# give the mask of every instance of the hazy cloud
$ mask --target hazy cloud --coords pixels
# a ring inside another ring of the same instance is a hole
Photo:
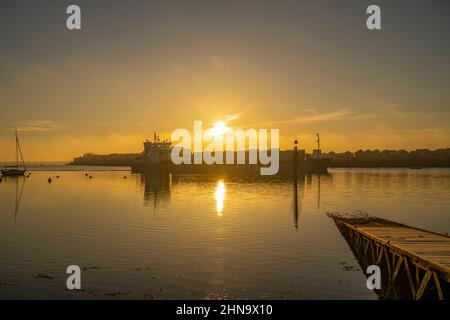
[[[271,121],[263,123],[263,125],[297,124],[301,124],[316,123],[333,121],[350,119],[355,118],[361,118],[362,114],[356,114],[350,110],[346,109],[339,109],[341,110],[325,113],[316,113],[308,114],[301,116],[297,116],[291,119],[279,120]]]
[[[263,125],[272,125],[295,124],[323,123],[336,121],[349,120],[357,120],[373,118],[393,117],[391,116],[402,117],[412,114],[418,114],[416,113],[407,112],[405,106],[400,104],[386,102],[380,99],[375,99],[377,107],[374,111],[366,112],[358,112],[345,108],[340,109],[336,111],[321,113],[315,108],[303,109],[307,112],[303,115],[300,115],[290,119],[285,119],[270,121],[260,124]]]
[[[46,132],[53,131],[61,127],[61,124],[48,120],[25,120],[17,123],[17,130],[23,132]],[[8,128],[8,130],[15,130],[16,128]]]

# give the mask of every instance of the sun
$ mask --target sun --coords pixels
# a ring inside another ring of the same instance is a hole
[[[214,127],[210,129],[206,132],[206,135],[209,137],[218,137],[222,136],[230,130],[230,128],[226,126],[226,124],[222,121],[217,121],[219,122],[215,122]]]

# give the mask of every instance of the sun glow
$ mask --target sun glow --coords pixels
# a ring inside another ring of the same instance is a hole
[[[219,121],[215,123],[213,128],[209,129],[206,133],[206,136],[209,137],[218,137],[222,136],[230,130],[230,128],[226,126],[226,125],[223,121]]]

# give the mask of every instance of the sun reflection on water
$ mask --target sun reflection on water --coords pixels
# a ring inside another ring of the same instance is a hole
[[[218,216],[222,216],[223,215],[222,210],[223,210],[223,206],[225,195],[225,185],[223,181],[224,180],[219,180],[216,187],[215,192],[216,205],[216,209]]]

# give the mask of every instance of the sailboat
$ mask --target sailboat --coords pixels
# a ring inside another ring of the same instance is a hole
[[[12,166],[4,166],[1,170],[1,174],[4,176],[22,176],[26,173],[26,168],[21,149],[17,133],[17,128],[15,132],[16,146],[16,165]],[[19,166],[19,155],[20,153],[21,162],[21,166]]]

